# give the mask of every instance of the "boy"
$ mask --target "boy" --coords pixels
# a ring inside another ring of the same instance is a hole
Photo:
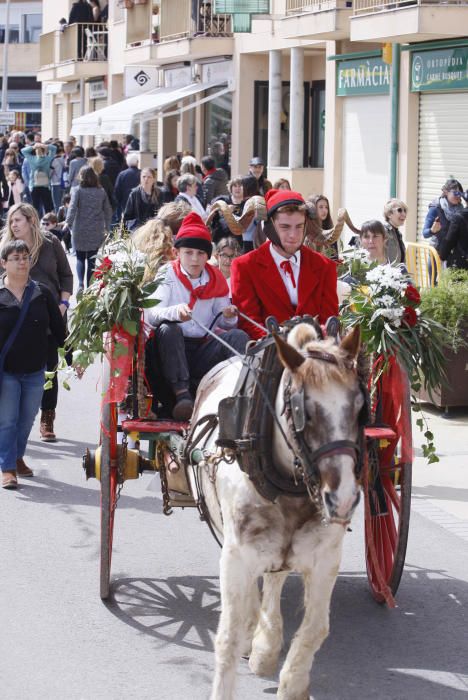
[[[172,415],[175,420],[189,420],[193,409],[193,401],[190,391],[190,381],[197,382],[216,364],[232,356],[233,352],[210,336],[196,323],[198,319],[206,329],[216,322],[215,332],[240,353],[244,352],[248,337],[246,333],[236,328],[237,320],[237,309],[230,302],[228,285],[222,273],[207,262],[212,253],[211,234],[199,215],[192,212],[185,217],[174,242],[178,258],[163,268],[164,278],[154,294],[160,303],[147,311],[147,321],[156,329],[154,337],[148,346],[149,362],[153,359],[160,369],[170,388],[174,405]]]

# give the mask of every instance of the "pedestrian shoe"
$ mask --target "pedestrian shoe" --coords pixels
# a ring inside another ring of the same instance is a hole
[[[40,431],[40,439],[45,442],[56,442],[56,436],[54,430],[55,410],[50,409],[48,410],[44,410],[41,412]]]
[[[21,458],[16,460],[16,468],[17,474],[18,476],[27,477],[32,477],[34,476],[34,472],[26,465],[23,459],[24,458]]]
[[[15,472],[9,471],[11,472],[2,472],[2,488],[6,489],[13,490],[17,488],[18,484]]]
[[[173,418],[177,421],[189,421],[192,415],[194,404],[192,400],[189,396],[184,394],[179,399],[175,405],[173,409],[172,414]]]

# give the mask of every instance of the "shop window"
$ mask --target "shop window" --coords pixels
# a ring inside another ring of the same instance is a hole
[[[269,92],[268,83],[263,81],[256,81],[254,97],[254,155],[262,157],[265,163],[267,162],[268,146],[268,100]],[[281,138],[280,159],[280,167],[288,167],[289,163],[290,86],[290,82],[282,82]],[[310,83],[304,82],[304,123],[306,127],[304,131],[303,167],[308,167],[310,163],[309,145],[310,141],[309,125],[310,101]]]
[[[206,103],[205,108],[205,153],[213,157],[217,167],[223,168],[230,176],[231,148],[232,120],[232,97],[231,93],[227,93]],[[218,92],[220,88],[213,88],[206,91],[206,96]]]
[[[311,113],[312,117],[311,122],[311,133],[312,145],[310,162],[310,166],[316,168],[324,168],[324,151],[325,129],[325,81],[313,81],[311,91],[312,108]]]

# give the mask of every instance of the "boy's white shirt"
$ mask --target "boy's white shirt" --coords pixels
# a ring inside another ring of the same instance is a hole
[[[180,320],[178,311],[181,304],[188,304],[190,299],[190,292],[178,278],[170,262],[161,270],[161,274],[165,273],[164,279],[153,294],[152,298],[158,299],[160,303],[154,307],[145,310],[145,320],[151,327],[156,327],[165,321],[174,322]],[[198,299],[192,310],[192,317],[201,322],[204,326],[209,328],[216,315],[231,304],[229,294],[221,297],[215,297],[208,299]],[[197,338],[205,336],[205,331],[192,320],[180,323],[181,329],[185,337]],[[195,280],[191,279],[181,265],[181,272],[186,275],[194,288],[206,284],[209,280],[209,273],[204,269],[200,277]],[[216,327],[227,329],[235,328],[237,324],[237,317],[227,319],[221,315],[216,323]]]

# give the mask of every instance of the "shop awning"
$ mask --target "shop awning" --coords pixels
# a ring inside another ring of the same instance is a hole
[[[76,136],[95,135],[132,134],[136,124],[160,117],[171,116],[187,110],[207,101],[212,100],[233,90],[232,83],[209,82],[211,83],[193,83],[185,87],[173,88],[160,88],[138,96],[132,97],[79,117],[75,118],[72,123],[71,134]],[[217,91],[204,98],[179,107],[172,111],[165,113],[165,109],[182,101],[186,98],[193,96],[216,87],[219,87]]]

